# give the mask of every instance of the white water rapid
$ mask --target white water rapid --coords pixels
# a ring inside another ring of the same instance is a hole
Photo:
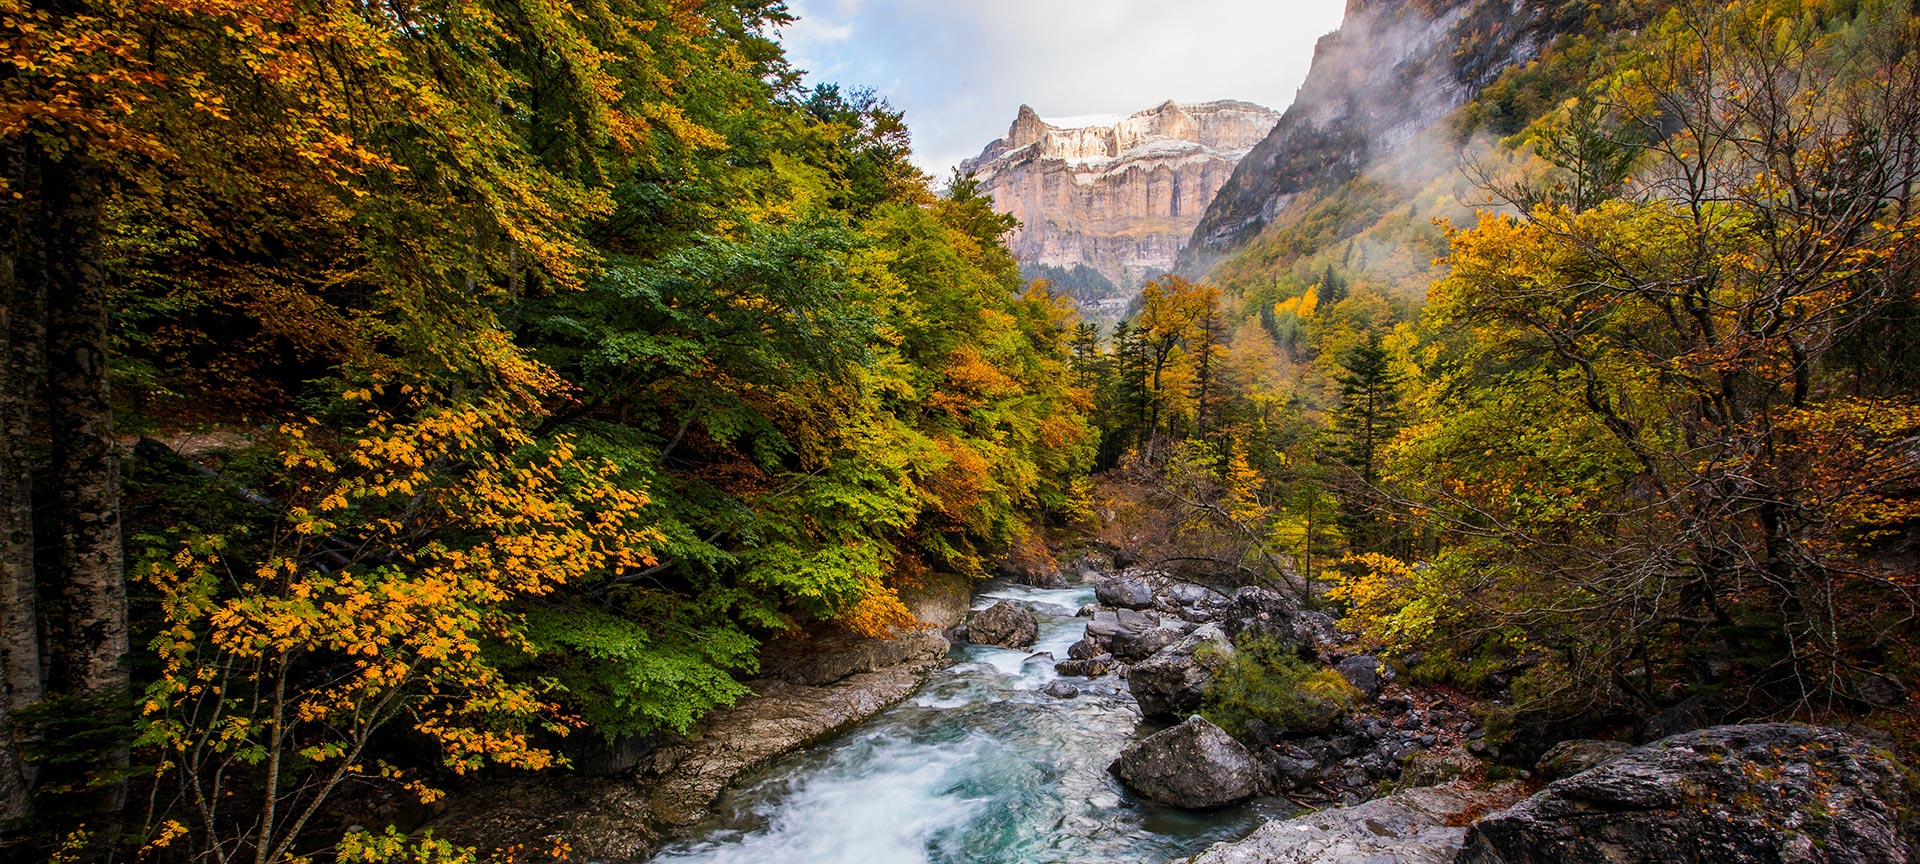
[[[1030,651],[974,646],[964,649],[950,667],[935,672],[916,696],[828,742],[791,755],[744,779],[721,800],[716,816],[658,855],[656,864],[913,864],[1156,864],[1193,854],[1214,842],[1242,837],[1263,820],[1292,814],[1286,803],[1249,805],[1205,813],[1188,813],[1136,800],[1105,769],[1129,742],[1148,732],[1123,680],[1066,678],[1082,691],[1076,699],[1055,699],[1041,691],[1058,678],[1050,658],[1026,659],[1042,651],[1064,660],[1068,646],[1080,638],[1087,619],[1072,616],[1094,597],[1090,586],[1045,591],[992,582],[976,599],[976,609],[1009,599],[1035,609],[1040,621],[1039,640]]]

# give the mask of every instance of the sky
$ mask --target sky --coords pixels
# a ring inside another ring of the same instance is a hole
[[[1237,98],[1284,110],[1305,78],[1317,38],[1337,28],[1346,0],[789,0],[800,21],[784,29],[783,39],[793,64],[810,72],[809,82],[872,88],[904,113],[915,138],[916,161],[937,179],[944,179],[951,167],[1005,134],[1021,103],[1031,105],[1044,117],[1135,112],[1172,99],[1183,103]]]

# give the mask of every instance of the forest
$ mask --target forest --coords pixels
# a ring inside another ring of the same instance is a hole
[[[454,862],[478,854],[417,828],[413,815],[366,825],[341,801],[385,789],[428,809],[466,786],[511,772],[566,771],[565,738],[676,735],[744,695],[768,639],[824,621],[874,636],[918,627],[901,596],[941,573],[975,579],[1078,543],[1121,545],[1173,575],[1220,586],[1269,585],[1326,610],[1415,681],[1482,699],[1495,743],[1520,750],[1676,713],[1706,724],[1767,718],[1859,724],[1920,748],[1907,688],[1920,668],[1920,212],[1920,9],[1892,0],[1739,0],[1725,5],[1596,1],[1535,61],[1508,71],[1448,122],[1443,161],[1324,189],[1211,271],[1154,278],[1112,330],[1079,318],[1070,295],[1109,288],[1026,278],[1002,240],[1013,226],[965,175],[934,181],[913,164],[905,117],[873,92],[805,81],[777,38],[793,13],[777,0],[546,0],[339,4],[288,0],[0,0],[0,439],[0,849],[21,860]],[[1211,715],[1280,710],[1216,701]]]

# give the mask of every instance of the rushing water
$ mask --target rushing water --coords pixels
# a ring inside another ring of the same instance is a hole
[[[1063,658],[1086,622],[1072,615],[1093,597],[1091,587],[1040,591],[996,583],[977,597],[976,609],[1008,598],[1034,608],[1040,619],[1039,641],[1030,651],[970,646],[947,668],[934,673],[916,696],[827,743],[788,756],[737,784],[690,839],[664,849],[655,863],[776,864],[1157,864],[1195,853],[1215,841],[1242,837],[1263,820],[1292,813],[1284,803],[1256,803],[1197,815],[1136,800],[1105,769],[1125,746],[1143,732],[1138,711],[1123,681],[1068,679],[1082,690],[1077,699],[1054,699],[1040,691],[1058,677],[1048,659],[1026,660],[1037,651]]]

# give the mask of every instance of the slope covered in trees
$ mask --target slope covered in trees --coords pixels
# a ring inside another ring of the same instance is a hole
[[[1067,371],[1069,311],[1049,293],[1027,290],[1001,241],[1011,225],[964,185],[938,199],[908,159],[902,116],[867,94],[801,86],[771,34],[788,18],[781,4],[761,2],[458,3],[440,7],[234,2],[56,3],[21,0],[0,5],[8,57],[0,85],[4,425],[0,610],[7,691],[0,713],[0,817],[15,848],[97,859],[139,847],[162,860],[296,861],[335,846],[347,861],[410,855],[394,837],[331,826],[328,806],[345,792],[383,786],[430,803],[454,777],[484,768],[553,766],[555,737],[677,730],[740,694],[760,641],[798,623],[829,619],[872,633],[911,622],[898,593],[933,571],[971,574],[1039,517],[1076,509],[1094,442]]]
[[[1459,687],[1486,700],[1498,751],[1520,766],[1563,737],[1603,733],[1628,737],[1753,718],[1859,718],[1913,740],[1905,683],[1916,674],[1916,438],[1914,181],[1920,174],[1920,28],[1908,3],[1602,4],[1422,136],[1452,141],[1443,160],[1414,143],[1310,187],[1203,281],[1161,280],[1105,353],[1081,351],[1077,367],[1096,382],[1101,464],[1125,470],[1109,505],[1158,515],[1141,533],[1148,558],[1197,579],[1266,583],[1318,596],[1418,682]]]

